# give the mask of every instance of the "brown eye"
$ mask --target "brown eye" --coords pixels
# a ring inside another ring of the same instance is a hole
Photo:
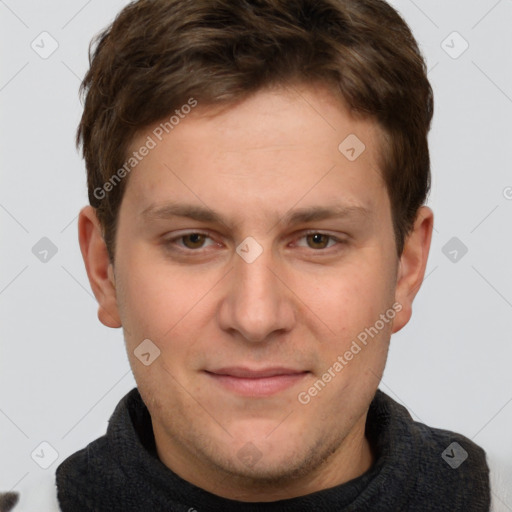
[[[201,248],[203,244],[205,239],[207,236],[203,234],[199,233],[193,233],[182,236],[181,239],[183,242],[184,246],[190,249],[194,249]]]
[[[325,249],[329,241],[332,237],[328,235],[320,233],[314,233],[312,234],[306,235],[308,242],[308,247],[315,249]]]

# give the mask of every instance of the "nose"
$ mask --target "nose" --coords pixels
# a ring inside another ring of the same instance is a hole
[[[286,277],[278,264],[274,260],[270,250],[264,249],[255,261],[249,262],[237,254],[234,255],[234,268],[228,275],[228,282],[226,292],[219,311],[219,321],[221,328],[228,331],[237,332],[248,342],[257,343],[264,342],[277,333],[283,333],[291,330],[296,318],[292,292],[286,285]]]

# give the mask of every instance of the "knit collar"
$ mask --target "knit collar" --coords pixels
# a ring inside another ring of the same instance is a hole
[[[366,510],[391,511],[408,510],[411,502],[426,489],[438,487],[438,492],[442,494],[443,479],[453,488],[453,474],[441,457],[443,443],[449,444],[448,439],[428,451],[425,445],[425,434],[434,430],[413,421],[407,410],[379,389],[369,407],[366,425],[366,434],[376,456],[375,464],[361,476],[343,484],[300,497],[268,503],[249,503],[225,499],[203,490],[179,477],[159,460],[156,452],[150,414],[138,391],[135,387],[118,404],[110,420],[106,435],[70,457],[57,468],[57,481],[59,501],[64,512],[79,510],[102,510],[130,512],[139,510],[198,512],[278,512],[351,511]],[[482,462],[483,451],[475,445],[465,445],[466,449],[474,450],[476,478],[481,488],[485,489],[485,456]],[[471,472],[467,466],[457,476],[466,486],[470,481]],[[456,508],[462,497],[447,510],[483,511],[489,508]],[[413,510],[432,510],[428,501],[425,508]],[[482,504],[487,498],[482,490]]]

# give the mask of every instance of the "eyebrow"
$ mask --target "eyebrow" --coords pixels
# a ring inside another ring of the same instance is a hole
[[[198,221],[223,224],[227,226],[230,223],[218,213],[206,207],[180,203],[167,203],[162,205],[156,205],[150,206],[141,212],[140,216],[145,220],[149,221],[154,220],[166,220],[176,217],[183,217],[192,219]],[[370,212],[367,208],[359,205],[341,205],[339,204],[326,207],[320,206],[302,208],[289,211],[279,222],[284,224],[293,225],[335,218],[353,217],[360,216],[364,217],[369,216]]]

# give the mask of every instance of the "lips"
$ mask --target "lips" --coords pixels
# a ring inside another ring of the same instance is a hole
[[[285,390],[299,383],[309,372],[301,370],[282,367],[269,367],[261,369],[252,369],[244,367],[227,367],[209,371],[205,371],[209,378],[228,391],[245,396],[262,397],[269,396]]]
[[[294,375],[304,373],[302,370],[298,370],[281,367],[276,367],[254,370],[242,367],[231,367],[227,368],[222,368],[210,372],[219,375],[223,375],[240,378],[254,379],[286,375]]]

